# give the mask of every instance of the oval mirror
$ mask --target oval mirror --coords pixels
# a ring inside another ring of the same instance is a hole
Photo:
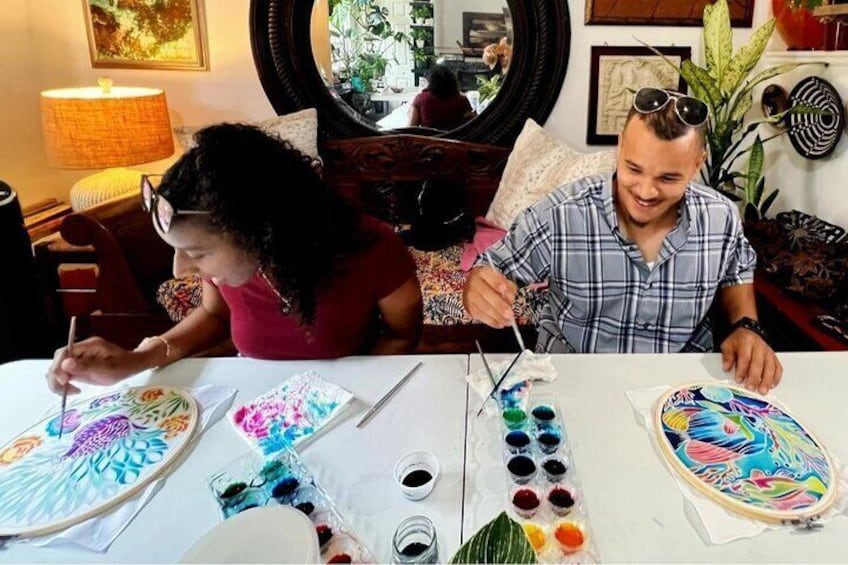
[[[325,0],[251,0],[251,34],[254,58],[263,88],[276,111],[281,114],[315,106],[319,111],[320,137],[333,139],[404,132],[510,146],[529,116],[543,124],[558,97],[567,67],[570,39],[570,27],[567,0]]]

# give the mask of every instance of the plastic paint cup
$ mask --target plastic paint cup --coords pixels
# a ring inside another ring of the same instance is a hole
[[[541,466],[547,480],[552,483],[558,483],[564,478],[569,468],[566,460],[562,457],[554,456],[543,460]]]
[[[531,447],[531,438],[525,431],[515,430],[507,433],[503,439],[510,454],[520,454],[529,452]]]
[[[439,474],[440,467],[435,455],[427,451],[419,451],[410,453],[402,457],[397,463],[394,470],[394,477],[403,494],[407,499],[415,501],[420,500],[428,496],[432,490]]]
[[[522,428],[527,420],[527,414],[519,408],[508,408],[503,411],[502,414],[503,419],[506,426],[509,430],[516,430]]]
[[[539,405],[534,407],[531,413],[533,417],[537,424],[542,424],[552,422],[556,417],[556,413],[554,409],[550,406],[546,405]]]
[[[562,436],[560,430],[553,428],[547,428],[538,432],[536,436],[537,443],[541,451],[546,454],[551,454],[555,453],[562,443]]]
[[[554,538],[558,541],[563,552],[567,554],[574,553],[581,550],[586,545],[586,534],[581,524],[575,521],[562,521],[555,526],[554,533]]]
[[[527,483],[533,479],[537,471],[536,465],[532,458],[526,455],[517,455],[510,458],[507,464],[507,468],[514,483],[519,485]]]
[[[541,506],[541,500],[537,491],[533,488],[529,486],[519,486],[511,491],[510,498],[514,509],[517,514],[524,518],[532,518]]]
[[[238,488],[231,486],[223,493],[219,495],[225,517],[229,517],[249,509],[264,506],[269,499],[262,489],[251,487]],[[236,485],[244,485],[244,483],[236,483]]]
[[[522,526],[528,540],[536,553],[542,553],[548,545],[548,539],[545,530],[540,526],[534,523],[524,523]]]
[[[560,516],[564,516],[570,513],[576,505],[576,498],[575,489],[569,486],[560,484],[556,484],[547,491],[546,499],[554,513]]]

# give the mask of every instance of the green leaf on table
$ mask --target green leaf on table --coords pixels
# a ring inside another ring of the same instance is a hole
[[[532,564],[537,563],[536,555],[526,536],[522,527],[508,516],[506,512],[502,512],[495,519],[484,526],[462,546],[452,558],[449,563],[521,563]]]

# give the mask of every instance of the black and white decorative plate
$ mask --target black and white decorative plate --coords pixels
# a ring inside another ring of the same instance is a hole
[[[791,107],[802,105],[818,109],[822,113],[800,113],[787,116],[789,138],[795,150],[802,156],[809,159],[819,159],[827,156],[833,152],[841,136],[845,121],[845,114],[841,98],[835,88],[827,81],[819,77],[813,76],[804,79],[797,84],[790,94]]]

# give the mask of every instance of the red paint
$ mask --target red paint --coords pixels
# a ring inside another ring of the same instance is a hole
[[[532,510],[538,507],[540,503],[540,501],[537,495],[533,490],[524,488],[526,489],[520,489],[514,493],[512,501],[516,507],[522,510]]]
[[[349,554],[345,553],[341,553],[336,555],[329,559],[327,563],[352,563],[352,558]]]

